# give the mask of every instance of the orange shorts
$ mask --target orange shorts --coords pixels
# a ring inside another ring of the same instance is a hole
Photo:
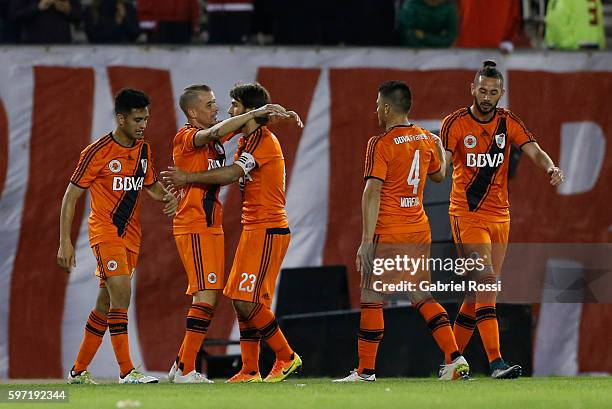
[[[97,261],[97,268],[94,274],[100,278],[99,288],[105,288],[105,281],[108,277],[126,275],[132,276],[138,260],[138,253],[131,251],[121,244],[111,243],[100,243],[92,246],[92,250]]]
[[[222,233],[203,232],[205,233],[198,233],[174,235],[179,254],[186,272],[188,284],[186,294],[192,295],[199,291],[206,290],[221,290],[224,286],[224,234]]]
[[[505,256],[509,235],[510,221],[500,222],[493,222],[471,217],[450,215],[450,218],[453,237],[457,247],[459,257],[482,257],[484,265],[493,266],[495,274],[500,274]]]
[[[283,260],[289,245],[291,235],[289,228],[270,228],[266,229],[243,230],[240,239],[230,274],[224,292],[226,296],[234,300],[239,300],[263,304],[270,308],[275,290],[276,282]]]
[[[430,230],[425,230],[420,232],[385,234],[376,234],[374,237],[375,248],[374,249],[374,269],[372,273],[362,274],[361,281],[361,288],[371,289],[380,293],[386,293],[387,291],[381,290],[381,284],[398,284],[404,281],[415,282],[422,280],[429,280],[429,271],[423,268],[419,268],[418,271],[411,271],[412,264],[405,265],[401,263],[402,270],[396,270],[395,266],[391,269],[385,268],[384,261],[389,259],[394,261],[398,256],[403,260],[405,255],[408,259],[424,259],[428,258],[430,253],[431,235]],[[379,283],[374,285],[377,280]]]

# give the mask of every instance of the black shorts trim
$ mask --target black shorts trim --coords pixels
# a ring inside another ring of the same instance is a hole
[[[290,234],[290,229],[288,228],[267,228],[266,230],[266,234],[273,235],[285,235]]]

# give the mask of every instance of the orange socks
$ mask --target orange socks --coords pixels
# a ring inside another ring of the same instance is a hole
[[[242,360],[242,366],[241,373],[252,374],[259,372],[260,335],[256,327],[249,321],[247,321],[238,316],[238,320],[240,332],[240,345]]]
[[[447,313],[441,305],[432,299],[415,303],[415,307],[425,320],[436,342],[445,355],[445,360],[447,364],[460,355],[451,326],[449,318]]]
[[[128,374],[134,367],[130,357],[128,338],[128,320],[127,309],[111,308],[108,315],[108,325],[112,344],[115,355],[120,368],[120,372],[122,377]]]
[[[489,361],[489,363],[501,357],[500,348],[498,321],[497,322],[495,303],[476,303],[475,307],[476,309],[476,319],[479,332]]]
[[[359,360],[358,373],[367,375],[375,373],[375,366],[378,347],[383,337],[384,331],[384,320],[383,316],[382,303],[361,303],[360,325],[358,335],[358,354]]]
[[[86,370],[95,355],[101,344],[108,325],[106,316],[92,309],[86,324],[84,337],[79,350],[73,369],[77,373]]]
[[[476,324],[476,311],[475,313],[476,305],[472,302],[464,301],[456,318],[454,323],[453,330],[457,345],[460,353],[463,353],[473,334]]]
[[[214,309],[212,305],[205,303],[193,303],[188,312],[186,322],[186,331],[179,355],[179,367],[184,375],[189,373],[195,369],[195,358],[206,336],[207,331],[213,317]]]
[[[277,320],[272,311],[267,307],[262,304],[258,304],[251,313],[248,319],[257,329],[262,339],[266,341],[270,348],[275,352],[277,360],[287,361],[291,359],[293,352],[279,327]]]

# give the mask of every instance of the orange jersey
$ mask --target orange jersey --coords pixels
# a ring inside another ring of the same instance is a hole
[[[154,184],[157,180],[152,164],[152,158],[149,143],[137,139],[132,147],[125,147],[119,144],[110,133],[88,146],[82,151],[78,165],[70,180],[75,185],[84,189],[90,189],[91,197],[91,212],[89,218],[89,239],[92,246],[102,242],[109,243],[120,243],[132,251],[138,253],[141,239],[140,214],[140,195],[142,188]]]
[[[383,182],[380,199],[380,205],[375,234],[390,234],[429,231],[428,219],[423,209],[423,192],[427,175],[438,172],[441,165],[433,138],[431,133],[415,125],[393,127],[383,134],[370,139],[367,146],[364,179],[375,178]]]
[[[207,228],[222,232],[222,206],[219,200],[220,185],[190,184],[180,189],[181,199],[173,222],[174,234],[203,233]],[[173,141],[173,159],[176,166],[188,172],[197,172],[225,166],[225,151],[221,142],[217,141],[212,141],[202,147],[195,147],[194,142],[195,134],[201,129],[187,124],[179,130]]]
[[[463,108],[444,118],[441,130],[441,136],[445,149],[452,153],[453,167],[453,180],[449,213],[454,216],[463,216],[470,215],[491,221],[501,222],[509,220],[508,183],[508,168],[511,143],[520,147],[536,140],[516,116],[507,109],[497,108],[494,117],[488,122],[482,123],[473,116],[469,108]]]
[[[235,163],[242,161],[247,157],[254,161],[253,167],[249,169],[245,176],[240,179],[240,186],[242,193],[242,223],[245,229],[280,227],[288,227],[288,223],[285,208],[285,165],[284,158],[280,144],[275,135],[265,126],[261,126],[251,134],[240,138],[235,156]]]

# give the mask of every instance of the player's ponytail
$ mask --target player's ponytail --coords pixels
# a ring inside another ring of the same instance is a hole
[[[496,62],[492,60],[485,60],[481,69],[477,72],[476,77],[481,76],[500,79],[503,83],[504,79],[502,73],[496,68],[497,66]]]

